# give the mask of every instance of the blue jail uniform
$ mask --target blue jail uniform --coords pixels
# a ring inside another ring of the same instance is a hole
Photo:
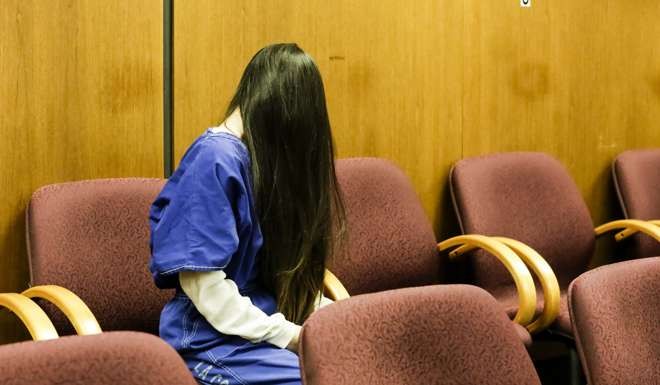
[[[252,303],[268,315],[278,312],[275,297],[257,283],[257,257],[263,240],[253,203],[249,152],[243,142],[231,134],[207,129],[188,149],[178,167],[151,206],[149,215],[151,232],[151,254],[150,267],[156,286],[164,289],[175,288],[177,293],[165,306],[161,313],[159,335],[178,351],[199,383],[229,385],[238,384],[301,385],[298,355],[286,349],[282,349],[267,342],[253,343],[238,336],[222,334],[211,326],[180,287],[178,273],[184,271],[204,271],[223,270],[228,278],[235,282],[241,295],[250,297]]]

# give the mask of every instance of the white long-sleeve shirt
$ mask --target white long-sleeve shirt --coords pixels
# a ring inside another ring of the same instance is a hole
[[[223,270],[205,272],[180,272],[179,277],[180,285],[184,292],[191,300],[196,308],[215,329],[224,334],[231,335],[237,335],[254,343],[265,341],[284,349],[295,336],[300,333],[301,326],[286,320],[282,313],[275,313],[269,316],[260,309],[253,305],[249,297],[241,295],[235,282],[227,278]],[[315,306],[315,310],[333,302],[319,293]]]

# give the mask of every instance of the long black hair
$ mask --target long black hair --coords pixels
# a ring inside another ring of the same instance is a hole
[[[322,290],[325,265],[344,229],[344,211],[335,173],[333,142],[321,75],[312,58],[295,44],[274,44],[261,49],[249,62],[226,112],[226,119],[238,108],[243,121],[244,133],[243,138],[250,152],[255,205],[264,239],[259,255],[259,275],[261,283],[276,296],[279,310],[291,321],[301,324],[313,310],[315,296]]]

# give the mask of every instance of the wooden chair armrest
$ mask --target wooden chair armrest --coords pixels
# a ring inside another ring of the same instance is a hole
[[[529,333],[536,333],[545,329],[553,323],[559,314],[561,293],[557,278],[551,267],[543,257],[532,248],[525,244],[514,239],[503,237],[495,237],[493,238],[503,243],[513,250],[533,272],[538,279],[542,287],[544,298],[544,306],[543,311],[539,317],[532,323],[527,326]]]
[[[350,298],[350,296],[348,292],[340,281],[333,273],[326,268],[324,278],[324,285],[325,291],[330,299],[337,301]]]
[[[20,294],[14,293],[0,293],[0,306],[6,308],[16,314],[26,327],[34,340],[46,340],[55,339],[59,337],[57,332],[53,324],[43,310],[32,300]]]
[[[461,235],[443,241],[438,244],[438,250],[444,251],[457,246],[462,246],[448,254],[450,258],[456,257],[466,250],[474,248],[480,248],[485,250],[492,254],[502,262],[512,276],[517,289],[519,301],[519,306],[518,311],[514,319],[515,322],[523,326],[527,326],[531,323],[536,311],[536,293],[534,281],[528,269],[518,255],[512,250],[501,242],[486,236],[480,235]]]
[[[616,241],[620,241],[638,232],[644,233],[650,236],[660,243],[660,220],[655,220],[647,221],[632,219],[626,219],[624,220],[616,220],[601,225],[595,228],[596,235],[599,236],[607,232],[617,230],[623,229],[623,231],[618,232],[615,236]]]
[[[100,334],[102,331],[94,315],[84,302],[75,294],[69,290],[60,286],[52,285],[43,285],[30,288],[21,294],[29,298],[42,298],[52,303],[61,310],[70,321],[79,335],[87,335]]]

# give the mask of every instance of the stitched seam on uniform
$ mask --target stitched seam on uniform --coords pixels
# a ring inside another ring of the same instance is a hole
[[[187,343],[188,347],[190,347],[189,345],[191,344],[193,339],[196,335],[199,327],[200,321],[199,317],[198,320],[197,318],[193,323],[193,325],[191,333],[189,335]]]
[[[224,369],[237,381],[241,384],[243,385],[247,385],[247,383],[235,372],[230,368],[218,360],[211,351],[207,351],[207,355],[211,360],[214,364]]]
[[[184,313],[182,321],[183,337],[181,341],[181,348],[184,349],[188,347],[186,345],[189,333],[187,328],[188,318],[193,306],[191,302],[190,301],[188,308]]]
[[[222,368],[228,372],[232,377],[241,384],[244,385],[248,385],[246,381],[230,368],[218,360],[211,351],[206,351],[207,355],[212,362],[216,365]]]
[[[159,275],[166,275],[179,270],[183,269],[192,268],[196,269],[217,270],[221,268],[221,267],[200,266],[194,265],[183,265],[166,271],[160,272]]]

